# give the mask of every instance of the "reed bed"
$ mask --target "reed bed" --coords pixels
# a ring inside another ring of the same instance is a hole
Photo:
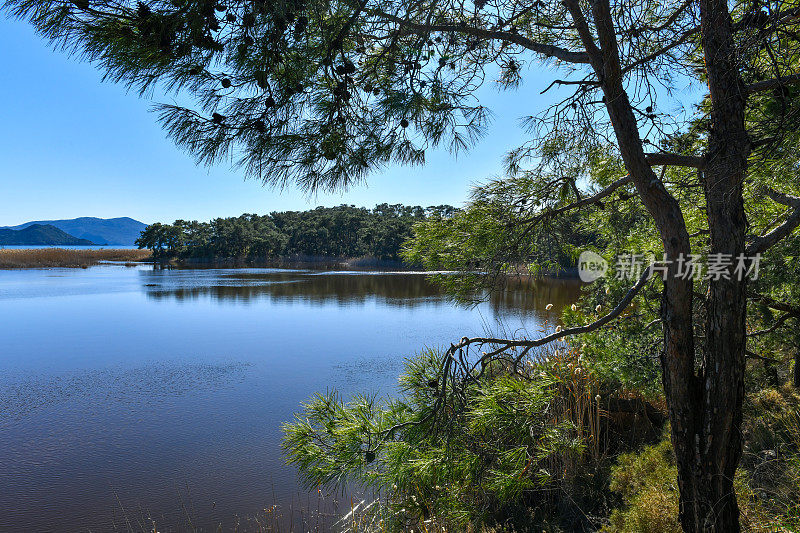
[[[150,250],[116,249],[79,249],[43,248],[41,249],[0,249],[0,269],[47,268],[63,267],[70,268],[86,268],[107,261],[131,263],[142,261],[151,258]]]

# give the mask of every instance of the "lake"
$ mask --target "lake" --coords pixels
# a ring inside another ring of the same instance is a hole
[[[561,307],[575,300],[580,289],[575,281],[553,280],[534,282],[498,295],[470,309],[453,304],[419,273],[338,272],[272,269],[161,269],[150,266],[105,265],[92,268],[0,271],[0,531],[152,531],[152,519],[160,532],[185,530],[190,524],[205,531],[257,528],[253,516],[266,516],[287,530],[308,531],[317,524],[309,509],[326,512],[350,505],[349,497],[303,492],[293,468],[286,465],[280,451],[281,427],[314,392],[335,388],[347,395],[360,392],[394,395],[404,359],[427,347],[447,346],[453,340],[499,330],[538,332],[545,319],[552,323]]]

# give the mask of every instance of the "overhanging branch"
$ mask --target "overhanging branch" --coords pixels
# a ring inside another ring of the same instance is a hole
[[[747,254],[751,256],[764,252],[773,246],[788,235],[800,225],[800,197],[795,197],[767,188],[763,192],[774,201],[792,208],[792,210],[785,222],[763,236],[756,237],[746,250]]]
[[[689,38],[700,31],[700,27],[698,26],[685,31],[680,38],[645,56],[624,67],[622,72],[626,74],[638,68],[651,62],[660,56],[667,53],[673,49],[688,42]]]
[[[631,182],[629,174],[614,182],[606,188],[599,192],[591,196],[561,207],[544,211],[529,219],[522,221],[522,223],[533,223],[577,209],[598,203],[605,198],[621,187]]]
[[[795,74],[793,75],[785,76],[759,82],[746,86],[745,89],[748,94],[775,89],[786,85],[790,85],[800,83],[800,74]]]
[[[599,192],[591,196],[561,207],[544,211],[531,218],[522,221],[522,223],[538,222],[544,219],[549,218],[584,207],[596,204],[624,185],[631,183],[631,179],[628,174],[614,182],[606,188]],[[653,153],[649,154],[645,154],[646,161],[653,166],[681,166],[702,169],[706,163],[702,157],[668,153]]]
[[[539,347],[565,337],[592,332],[604,326],[621,315],[628,307],[634,298],[651,278],[653,265],[650,265],[638,280],[627,292],[614,309],[597,320],[588,324],[560,330],[538,339],[523,339],[517,340],[481,337],[471,338],[464,338],[457,344],[451,345],[446,354],[452,355],[461,349],[471,345],[501,345],[497,349],[484,355],[481,359],[490,358],[506,350],[517,347],[530,348]]]
[[[589,56],[584,52],[573,51],[553,45],[536,42],[520,34],[496,30],[491,30],[467,25],[453,24],[425,24],[413,22],[394,15],[377,10],[371,10],[372,14],[400,25],[403,30],[412,33],[426,35],[432,32],[460,33],[485,39],[495,39],[516,44],[547,57],[554,57],[565,62],[583,64],[589,64]]]

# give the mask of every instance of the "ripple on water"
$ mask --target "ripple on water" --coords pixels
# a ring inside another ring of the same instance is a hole
[[[205,363],[166,363],[160,362],[133,368],[114,368],[76,371],[56,376],[22,378],[9,383],[0,383],[0,424],[22,419],[33,411],[69,401],[93,399],[103,402],[140,403],[144,401],[153,402],[199,390],[210,392],[242,380],[247,369],[253,363],[233,362],[215,364]]]

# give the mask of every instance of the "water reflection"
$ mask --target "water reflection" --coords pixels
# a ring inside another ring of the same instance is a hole
[[[232,301],[244,303],[264,299],[285,302],[301,301],[319,304],[336,303],[341,305],[358,304],[377,299],[388,305],[412,308],[449,300],[439,288],[432,283],[424,273],[385,273],[252,270],[238,271],[198,270],[149,270],[139,272],[145,294],[154,300],[173,299],[180,301],[207,298],[219,301]],[[488,296],[488,304],[496,315],[533,315],[541,319],[554,320],[562,307],[575,301],[580,292],[581,283],[575,280],[547,278],[513,281],[504,290],[494,292]],[[546,310],[547,304],[553,304],[552,309]]]

